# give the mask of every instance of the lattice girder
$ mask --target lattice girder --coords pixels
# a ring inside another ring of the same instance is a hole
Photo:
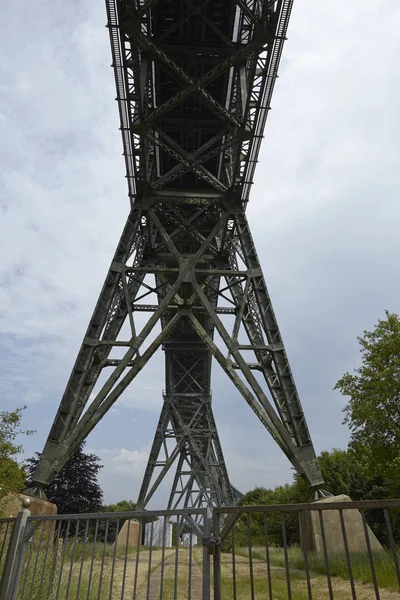
[[[140,494],[140,502],[145,505],[175,460],[178,464],[169,503],[230,503],[240,495],[229,482],[211,408],[211,362],[214,357],[308,485],[319,491],[322,480],[304,415],[249,228],[245,212],[290,15],[293,0],[106,0],[107,13],[131,208],[129,216],[34,477],[36,487],[30,492],[38,495],[161,346],[165,352],[166,376],[163,409]],[[188,476],[182,481],[182,468]]]
[[[322,483],[311,441],[281,339],[245,215],[242,211],[229,211],[229,203],[216,200],[205,205],[203,198],[196,199],[148,197],[138,219],[142,227],[136,232],[142,243],[132,243],[136,249],[124,263],[113,261],[110,272],[117,275],[114,296],[109,303],[111,308],[102,333],[97,340],[84,338],[83,351],[88,345],[92,350],[92,360],[80,374],[85,391],[86,406],[79,405],[80,418],[64,418],[64,426],[57,440],[60,420],[66,415],[66,405],[62,403],[44,453],[43,460],[35,477],[38,484],[44,484],[64,463],[142,369],[161,344],[166,354],[166,396],[179,400],[179,413],[169,411],[178,445],[180,438],[179,428],[187,427],[196,411],[196,403],[210,397],[211,356],[215,357],[229,377],[296,468],[305,478],[310,487],[318,487]],[[122,309],[126,308],[129,337],[109,339],[110,323]],[[97,393],[93,393],[99,363],[102,369],[111,368],[111,373]],[[147,322],[138,333],[135,321],[138,312],[151,313]],[[192,442],[196,459],[201,461],[206,454],[193,436]],[[110,347],[124,349],[123,358],[107,358]],[[254,367],[263,373],[266,387],[260,385],[253,373]],[[242,326],[248,337],[248,344],[239,344],[238,333]],[[143,283],[143,272],[154,274],[154,284]],[[152,342],[149,337],[157,322],[162,326],[158,334]],[[198,218],[191,221],[191,228],[182,229],[181,224],[186,223],[191,212]],[[224,347],[219,347],[213,338],[214,328],[218,331]],[[279,409],[277,413],[268,399],[268,392]],[[230,329],[224,321],[229,317],[234,321]],[[154,304],[143,304],[149,294]],[[91,401],[87,392],[91,384]],[[222,457],[221,468],[227,470]],[[98,305],[105,305],[101,297]],[[218,444],[218,454],[223,457]],[[236,266],[244,261],[244,267]]]

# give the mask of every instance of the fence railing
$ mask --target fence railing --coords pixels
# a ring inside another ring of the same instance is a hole
[[[198,509],[48,516],[32,516],[26,508],[14,519],[0,519],[0,600],[211,600],[257,600],[296,599],[363,600],[400,598],[400,577],[398,545],[400,541],[400,500],[360,502],[332,502],[328,500],[311,504],[233,507]]]
[[[381,593],[386,595],[400,591],[399,552],[397,546],[400,541],[400,500],[353,502],[333,502],[328,499],[321,502],[306,504],[217,508],[213,509],[213,534],[220,539],[214,559],[214,584],[215,598],[249,599],[305,598],[309,600],[323,598],[346,600],[380,599]]]

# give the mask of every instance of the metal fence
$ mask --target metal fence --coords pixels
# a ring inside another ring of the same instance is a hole
[[[400,500],[356,502],[332,502],[326,501],[308,504],[217,508],[213,510],[213,534],[219,539],[214,558],[214,599],[251,600],[308,599],[369,600],[373,598],[399,598],[400,584],[399,553],[395,540],[400,541]],[[398,526],[395,532],[393,522]]]
[[[400,500],[369,502],[324,502],[296,505],[261,506],[165,511],[153,511],[52,516],[31,516],[28,509],[21,511],[15,519],[0,519],[0,600],[211,600],[305,600],[340,599],[363,600],[400,598],[400,573],[397,543],[400,538]]]
[[[8,555],[13,532],[16,519],[12,518],[8,518],[6,519],[0,519],[0,573],[2,573],[6,559]]]

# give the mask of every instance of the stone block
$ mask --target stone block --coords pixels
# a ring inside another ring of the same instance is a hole
[[[343,509],[343,517],[349,551],[352,553],[362,553],[367,552],[367,546],[361,514],[357,509]],[[310,552],[323,553],[323,543],[320,522],[319,511],[305,511],[303,518],[300,522],[301,546]],[[328,555],[341,554],[345,553],[344,541],[339,510],[326,510],[322,511],[325,536]],[[346,502],[351,502],[350,497],[344,494],[315,501],[319,503]],[[376,537],[368,526],[369,537],[371,548],[373,552],[382,551],[383,549]]]
[[[127,548],[135,548],[141,545],[140,534],[140,523],[136,520],[126,520],[121,529],[118,535],[117,540],[117,548],[123,550]]]
[[[23,494],[8,494],[1,503],[0,509],[6,518],[16,517],[19,511],[23,510],[23,500],[29,497]],[[31,516],[57,515],[57,506],[49,501],[29,496],[30,503],[29,509],[31,513]]]

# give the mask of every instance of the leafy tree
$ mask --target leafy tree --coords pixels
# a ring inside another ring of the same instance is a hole
[[[98,512],[102,510],[102,500],[103,494],[97,480],[98,472],[103,466],[99,464],[100,458],[93,454],[87,454],[83,452],[84,443],[82,443],[46,489],[46,494],[49,501],[57,505],[59,514],[76,514],[83,513]],[[28,485],[30,484],[32,476],[38,464],[40,455],[36,453],[36,457],[26,460],[28,476]]]
[[[16,461],[8,457],[6,458],[0,458],[0,501],[11,493],[17,493],[23,490],[26,475],[24,471]]]
[[[352,374],[346,372],[334,387],[350,399],[344,410],[346,414],[344,422],[348,424],[352,433],[352,447],[360,453],[367,451],[371,457],[370,467],[377,472],[389,472],[393,469],[394,461],[399,462],[400,458],[400,320],[398,315],[386,312],[386,319],[379,320],[373,331],[365,331],[364,336],[358,338],[361,347],[362,365]]]
[[[240,520],[235,529],[235,544],[247,546],[248,529],[250,529],[253,544],[257,545],[261,545],[265,543],[265,528],[268,527],[268,533],[269,543],[281,546],[283,545],[282,523],[280,512],[269,513],[265,521],[263,513],[250,513],[248,519],[247,515],[243,515]],[[286,485],[282,486],[277,486],[274,490],[258,487],[244,495],[240,502],[241,506],[258,505],[281,504],[290,504],[297,501],[296,496],[297,489],[295,485]],[[285,521],[287,541],[290,544],[297,543],[299,537],[298,528],[298,518],[296,514],[285,514]]]
[[[16,493],[23,490],[26,476],[25,471],[15,458],[22,452],[22,446],[15,443],[17,435],[23,434],[29,435],[35,432],[31,431],[21,429],[21,425],[23,410],[27,407],[23,407],[10,411],[0,411],[0,500],[5,497],[10,493]]]
[[[115,540],[116,535],[117,523],[118,525],[118,534],[123,526],[126,520],[125,518],[117,520],[110,519],[106,527],[106,521],[99,522],[98,529],[98,534],[97,536],[99,540],[104,540],[107,531],[107,540],[111,542]],[[123,512],[134,511],[136,507],[136,503],[131,500],[127,500],[123,499],[114,504],[104,505],[102,511],[107,513],[111,512],[118,513]]]
[[[370,483],[367,475],[368,467],[368,462],[365,456],[359,455],[352,450],[333,449],[330,451],[324,451],[319,455],[318,460],[323,478],[325,482],[324,488],[334,496],[344,494],[349,495],[352,500],[363,500],[367,492],[367,487]],[[292,496],[294,502],[309,502],[310,498],[310,493],[302,479],[297,475],[295,475]]]
[[[114,504],[104,505],[102,510],[105,512],[121,512],[134,511],[136,508],[136,503],[131,500],[127,500],[123,499],[125,500],[121,500]]]

